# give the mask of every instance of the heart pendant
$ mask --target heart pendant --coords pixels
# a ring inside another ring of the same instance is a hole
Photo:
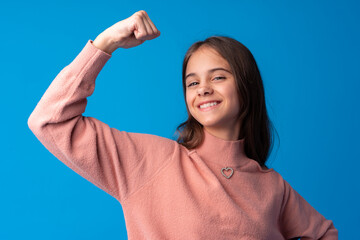
[[[227,168],[222,168],[221,171],[222,175],[228,179],[233,175],[234,171],[231,167],[225,167]],[[229,171],[230,169],[231,172],[229,176],[228,176],[224,173],[224,169],[225,171]]]

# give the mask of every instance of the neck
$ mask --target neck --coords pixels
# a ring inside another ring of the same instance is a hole
[[[240,130],[240,129],[236,127],[231,129],[218,128],[204,127],[206,131],[213,135],[214,136],[224,140],[231,141],[239,140]]]
[[[223,166],[238,167],[244,165],[251,160],[246,157],[244,150],[244,139],[238,140],[225,140],[217,137],[209,132],[204,128],[204,138],[202,144],[198,146],[195,150],[202,158],[205,161],[214,162]]]

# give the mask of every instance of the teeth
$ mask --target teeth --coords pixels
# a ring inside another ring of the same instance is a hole
[[[219,104],[216,102],[210,102],[212,103],[208,103],[200,105],[200,107],[201,109],[213,106]]]

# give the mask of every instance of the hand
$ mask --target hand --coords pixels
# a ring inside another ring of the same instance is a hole
[[[160,36],[160,32],[155,26],[145,11],[142,10],[135,13],[128,18],[118,22],[108,28],[103,32],[94,40],[93,45],[111,54],[114,51],[118,48],[129,48],[137,46],[141,44],[147,40],[151,40]]]

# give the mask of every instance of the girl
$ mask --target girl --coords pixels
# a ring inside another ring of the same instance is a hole
[[[70,168],[118,200],[123,209],[129,239],[291,239],[300,237],[304,239],[337,239],[338,233],[331,220],[327,220],[310,205],[273,169],[268,169],[265,164],[271,147],[270,122],[267,115],[262,81],[255,60],[247,48],[232,38],[215,36],[193,44],[186,54],[183,64],[183,88],[189,119],[178,127],[179,137],[176,141],[152,135],[119,131],[94,118],[82,116],[89,96],[93,93],[96,77],[117,48],[131,48],[158,37],[160,33],[145,11],[139,11],[128,18],[113,25],[100,34],[94,41],[89,40],[78,56],[58,74],[39,102],[28,120],[29,127],[46,148]]]

